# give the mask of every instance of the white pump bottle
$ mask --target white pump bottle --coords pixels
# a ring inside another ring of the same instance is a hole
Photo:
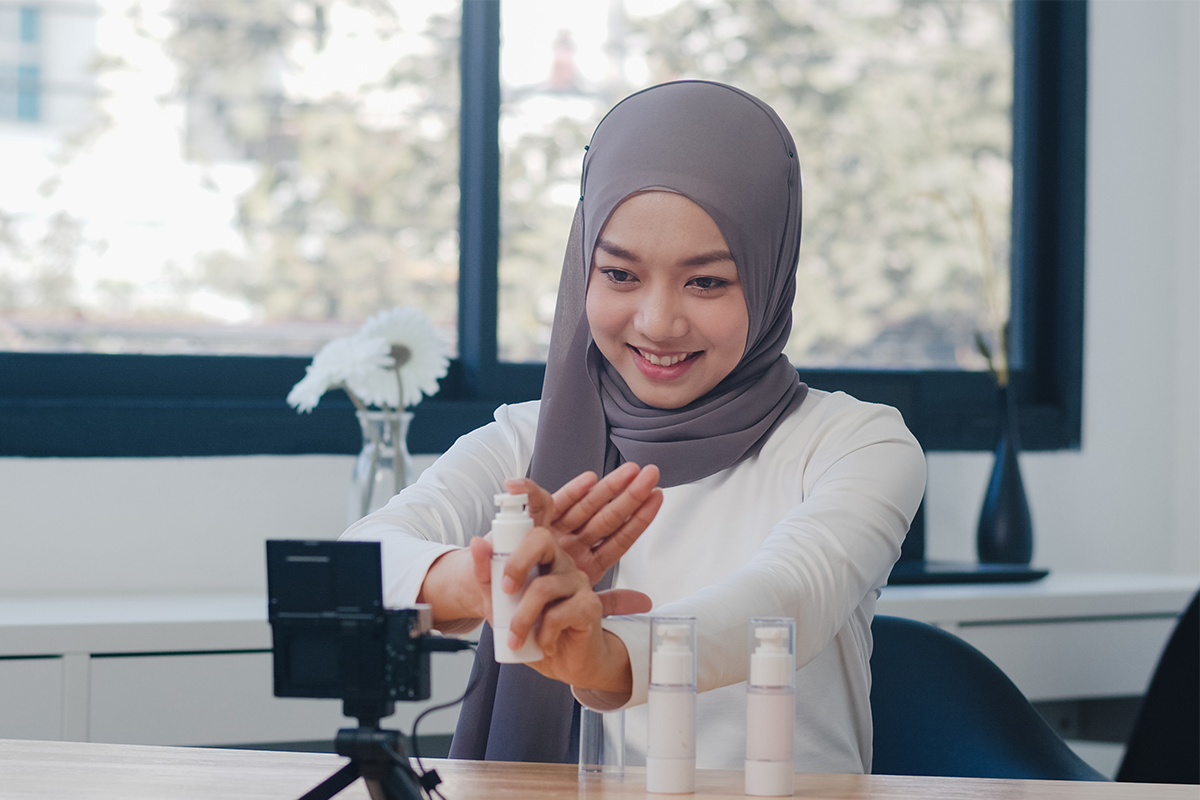
[[[651,672],[648,690],[648,724],[646,774],[646,790],[652,793],[693,793],[695,785],[695,760],[696,748],[695,719],[697,676],[695,619],[691,617],[656,617],[651,619]]]
[[[520,590],[514,594],[506,594],[501,588],[504,570],[510,556],[533,526],[533,522],[526,508],[528,499],[526,494],[515,495],[504,493],[495,495],[494,501],[501,508],[493,521],[491,531],[493,553],[491,563],[491,582],[495,660],[499,663],[526,663],[540,661],[544,656],[534,637],[535,629],[530,631],[521,647],[515,650],[508,646],[509,628],[512,617],[529,584],[539,574],[536,565],[529,571]]]
[[[748,683],[745,770],[745,794],[759,796],[791,796],[794,792],[794,766],[793,745],[795,718],[794,682],[795,672],[795,621],[790,618],[752,618],[750,622],[750,673]]]

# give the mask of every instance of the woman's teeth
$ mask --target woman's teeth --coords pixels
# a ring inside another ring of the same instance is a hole
[[[661,357],[652,353],[648,353],[639,349],[638,352],[653,365],[668,367],[672,366],[688,358],[692,354],[680,354],[661,356]]]

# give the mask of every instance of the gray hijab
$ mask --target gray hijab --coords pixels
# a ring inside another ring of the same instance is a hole
[[[805,389],[782,350],[789,336],[801,226],[800,172],[791,136],[772,108],[734,87],[707,82],[677,82],[649,88],[622,101],[599,123],[584,160],[582,191],[563,268],[530,475],[551,491],[587,469],[603,475],[624,461],[658,465],[663,486],[676,486],[709,476],[755,453],[772,427],[803,400]],[[640,402],[593,344],[584,310],[591,255],[602,228],[618,205],[632,193],[662,187],[685,195],[712,216],[728,244],[743,284],[750,323],[745,353],[736,368],[707,394],[682,409],[657,409]]]
[[[625,461],[659,466],[661,487],[677,486],[707,477],[756,454],[772,429],[802,402],[807,389],[782,351],[790,332],[801,227],[801,182],[794,144],[784,124],[768,105],[741,90],[713,82],[687,81],[654,86],[620,101],[598,125],[584,159],[581,192],[563,265],[530,476],[551,492],[587,469],[603,475]],[[648,189],[668,189],[687,196],[714,219],[733,255],[746,298],[750,326],[745,351],[736,368],[708,393],[680,409],[657,409],[640,401],[593,343],[584,308],[592,250],[604,225],[618,205],[631,194]],[[572,761],[577,751],[577,713],[568,687],[521,665],[496,665],[492,653],[491,628],[485,625],[472,679],[479,684],[464,703],[451,752],[451,757],[523,761]]]

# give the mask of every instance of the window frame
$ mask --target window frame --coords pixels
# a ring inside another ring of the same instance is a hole
[[[303,375],[310,358],[269,356],[178,356],[0,352],[0,457],[164,457],[269,454],[353,454],[362,446],[351,403],[340,392],[327,395],[310,415],[298,414],[284,402],[288,391]],[[1014,7],[1012,390],[1016,397],[1024,450],[1077,449],[1081,446],[1086,138],[1087,2],[1016,0]],[[490,421],[495,406],[539,397],[545,365],[500,362],[497,345],[499,221],[500,12],[495,0],[463,0],[461,56],[459,354],[436,396],[419,404],[408,442],[413,453],[441,453],[460,435]],[[801,380],[821,389],[845,391],[861,399],[896,406],[926,451],[988,450],[994,446],[996,391],[987,373],[943,370],[840,370],[800,368]]]

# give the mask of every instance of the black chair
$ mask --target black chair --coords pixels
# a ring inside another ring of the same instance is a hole
[[[871,707],[874,720],[873,773],[880,774],[1061,780],[1107,780],[1104,776],[1078,757],[1039,715],[1009,678],[986,656],[961,639],[931,625],[907,619],[880,615],[873,618],[873,637]]]
[[[1179,620],[1161,656],[1141,707],[1116,779],[1123,782],[1200,784],[1200,593],[1197,593]]]

